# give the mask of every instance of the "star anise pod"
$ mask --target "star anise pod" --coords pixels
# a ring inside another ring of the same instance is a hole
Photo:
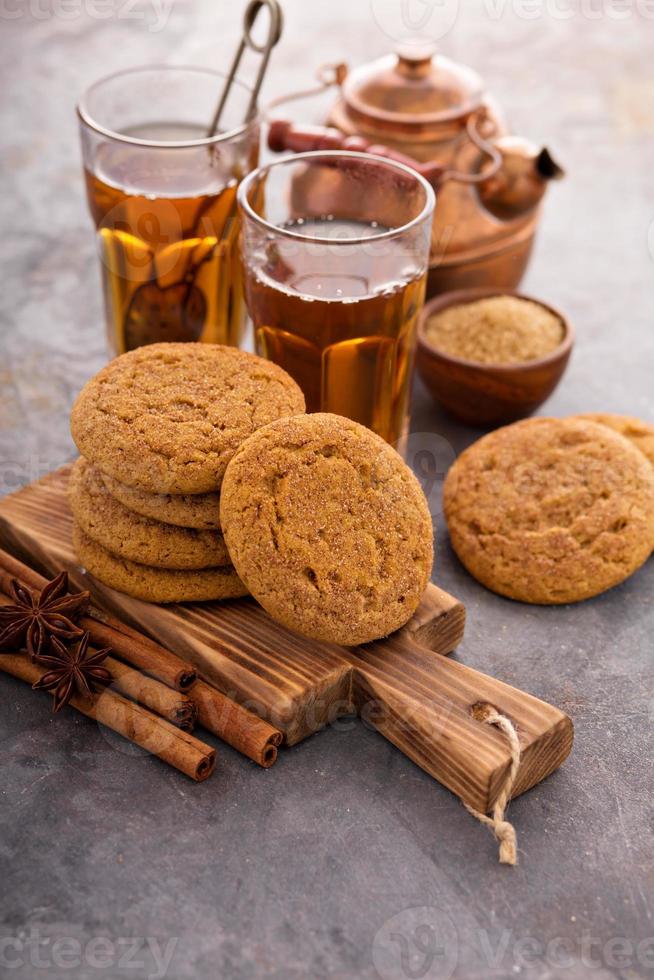
[[[82,636],[83,632],[71,619],[83,613],[91,595],[87,591],[68,595],[68,574],[64,571],[46,584],[40,594],[23,585],[14,578],[11,583],[15,604],[0,606],[0,651],[15,651],[25,645],[32,660],[46,649],[47,641],[54,637],[69,641]]]
[[[58,712],[70,699],[73,694],[78,693],[89,697],[94,691],[93,685],[97,683],[106,684],[112,681],[111,671],[100,665],[111,651],[108,647],[90,654],[88,648],[91,633],[85,631],[75,650],[69,649],[56,637],[50,639],[51,653],[38,655],[34,660],[50,669],[33,685],[33,689],[44,689],[50,691],[54,697],[53,712]]]

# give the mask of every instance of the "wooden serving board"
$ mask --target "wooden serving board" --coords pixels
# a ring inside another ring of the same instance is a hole
[[[197,665],[199,673],[228,695],[281,728],[288,745],[295,744],[340,715],[357,711],[416,763],[476,809],[490,810],[509,770],[511,756],[503,734],[473,717],[472,709],[480,703],[489,703],[515,723],[523,754],[513,793],[514,797],[546,777],[564,761],[572,746],[572,722],[561,710],[444,656],[454,650],[463,636],[465,612],[461,603],[432,584],[410,624],[387,639],[353,649],[308,640],[277,624],[251,599],[165,606],[143,603],[103,586],[79,567],[71,546],[71,516],[65,494],[69,469],[64,468],[25,488],[0,500],[0,546],[48,575],[67,567],[77,588],[90,588],[97,603]]]

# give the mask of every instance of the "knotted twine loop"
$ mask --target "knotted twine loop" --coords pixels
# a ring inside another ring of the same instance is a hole
[[[506,806],[509,802],[520,764],[521,748],[516,730],[511,721],[489,704],[475,705],[474,716],[477,720],[498,727],[508,739],[511,755],[511,765],[503,787],[498,796],[490,816],[478,811],[464,802],[465,808],[479,821],[491,828],[499,844],[499,862],[511,865],[517,865],[517,838],[515,829],[511,823],[504,819]]]

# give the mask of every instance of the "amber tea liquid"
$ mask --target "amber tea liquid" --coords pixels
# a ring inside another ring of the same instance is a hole
[[[99,147],[92,168],[85,171],[88,201],[97,232],[110,346],[116,354],[156,341],[202,341],[238,345],[241,338],[245,313],[242,295],[241,267],[238,258],[238,214],[235,202],[238,178],[226,180],[212,160],[213,147],[196,150],[189,165],[177,150],[166,150],[167,157],[162,163],[162,150],[139,147],[137,158],[133,149],[108,143]],[[189,140],[204,135],[196,126],[178,125],[135,127],[124,135],[147,140]]]
[[[406,278],[397,272],[402,269],[402,244],[391,240],[374,243],[374,237],[384,230],[377,225],[328,219],[297,221],[283,226],[309,237],[344,239],[365,237],[371,239],[366,259],[357,263],[353,248],[345,248],[340,260],[338,244],[298,247],[298,243],[280,238],[265,245],[266,255],[255,255],[245,274],[246,303],[254,324],[257,352],[281,365],[298,383],[305,394],[308,412],[325,411],[347,416],[371,428],[392,444],[402,436],[407,423],[417,319],[424,300],[425,276],[411,274],[408,260]],[[330,249],[329,274],[321,272],[320,248]]]

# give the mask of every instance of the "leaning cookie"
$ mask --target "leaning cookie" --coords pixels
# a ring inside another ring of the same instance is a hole
[[[433,530],[428,506],[418,481],[394,449],[367,428],[337,415],[314,414],[279,420],[258,431],[243,444],[227,468],[221,492],[221,523],[234,566],[249,590],[274,619],[306,636],[345,645],[357,645],[380,638],[403,626],[416,610],[430,577],[433,558]]]
[[[256,429],[278,418],[305,411],[304,396],[295,381],[278,365],[230,346],[196,343],[161,343],[143,346],[114,359],[83,387],[71,412],[71,432],[81,454],[101,470],[125,484],[150,493],[194,494],[218,491],[226,466],[238,447]]]
[[[231,563],[223,535],[216,531],[199,531],[162,523],[136,514],[126,508],[108,492],[98,471],[81,457],[72,468],[69,487],[69,501],[75,520],[89,537],[113,554],[149,566],[173,569],[198,569],[227,565]]]
[[[451,467],[444,484],[444,508],[452,545],[467,570],[489,589],[513,599],[538,604],[570,603],[592,597],[622,582],[647,560],[654,545],[654,470],[643,454],[626,439],[605,426],[588,420],[537,418],[523,421],[492,432],[468,448]]]
[[[157,521],[182,527],[203,530],[220,530],[220,519],[219,515],[220,497],[219,493],[194,494],[153,494],[129,486],[104,473],[100,473],[103,482],[112,496],[133,512]]]
[[[73,547],[82,566],[103,584],[131,596],[148,602],[167,603],[217,600],[235,598],[247,595],[247,590],[232,567],[210,568],[199,570],[175,570],[150,567],[115,556],[85,534],[78,524],[73,525]]]
[[[624,415],[607,413],[586,413],[574,417],[598,423],[609,427],[631,441],[650,461],[654,466],[654,426],[634,417]]]

